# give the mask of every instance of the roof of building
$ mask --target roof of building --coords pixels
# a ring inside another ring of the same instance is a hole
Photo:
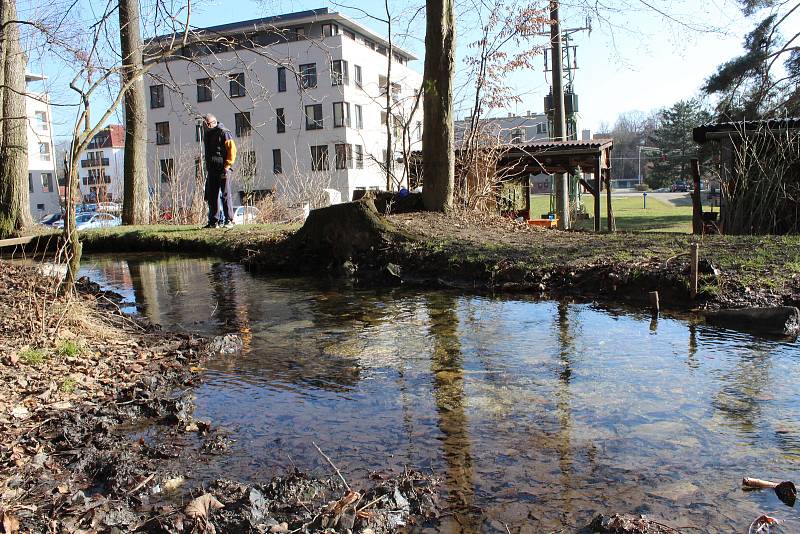
[[[541,152],[542,151],[563,152],[567,152],[579,150],[597,150],[613,146],[613,139],[607,138],[597,138],[590,141],[577,140],[559,141],[547,140],[533,141],[525,143],[510,145],[521,150]]]
[[[123,125],[115,124],[111,124],[97,133],[95,135],[90,143],[90,149],[109,148],[121,148],[125,146],[125,128]]]
[[[340,13],[332,11],[325,7],[320,8],[235,22],[201,28],[191,28],[195,31],[222,34],[229,34],[247,30],[256,31],[291,24],[298,24],[302,22],[317,22],[325,20],[332,20],[344,22],[376,42],[388,47],[388,41],[382,36],[352,19]],[[417,56],[393,43],[393,49],[413,60],[418,60]],[[176,34],[163,34],[155,37],[147,41],[158,41],[174,37]]]
[[[759,130],[765,128],[769,130],[792,129],[800,129],[800,117],[787,117],[789,118],[771,119],[766,119],[747,121],[710,123],[693,128],[692,132],[694,141],[701,144],[711,139],[718,139],[728,137],[732,134],[740,135],[744,132]]]

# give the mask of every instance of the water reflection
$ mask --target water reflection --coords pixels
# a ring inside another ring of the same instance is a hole
[[[788,531],[800,530],[797,512],[782,507],[771,493],[744,494],[737,487],[741,475],[800,480],[800,395],[794,378],[800,371],[797,345],[758,339],[660,315],[654,326],[649,315],[576,303],[485,298],[436,292],[357,291],[310,280],[279,280],[251,276],[239,267],[212,259],[139,258],[126,261],[90,257],[85,272],[126,296],[143,313],[167,327],[210,333],[238,332],[247,338],[248,353],[209,361],[204,384],[196,390],[196,414],[231,432],[236,441],[227,455],[211,458],[196,475],[203,481],[221,476],[256,481],[282,471],[288,460],[323,471],[327,466],[310,444],[315,440],[354,484],[370,470],[408,466],[435,471],[443,477],[449,511],[441,532],[522,531],[549,532],[587,523],[596,512],[644,512],[704,532],[738,532],[763,511],[778,511]]]
[[[473,471],[469,425],[466,410],[464,364],[459,334],[458,299],[449,293],[425,297],[430,321],[428,331],[433,344],[430,367],[433,381],[433,394],[438,417],[438,427],[443,435],[442,452],[447,466],[445,476],[449,502],[458,522],[463,526],[466,532],[478,532],[479,517],[473,508],[474,501]]]

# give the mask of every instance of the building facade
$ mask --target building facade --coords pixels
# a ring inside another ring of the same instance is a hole
[[[40,75],[26,74],[26,81],[27,91],[25,101],[28,126],[27,132],[28,146],[28,177],[31,214],[35,221],[48,214],[60,212],[60,201],[57,177],[49,97],[46,91],[36,91],[36,82],[43,82],[46,78]]]
[[[149,138],[148,159],[151,188],[164,198],[179,199],[176,188],[196,189],[203,181],[200,116],[212,112],[233,134],[238,150],[234,173],[235,203],[264,192],[278,192],[294,202],[304,202],[312,192],[327,188],[339,190],[343,199],[350,200],[356,190],[396,188],[406,183],[401,156],[421,147],[422,121],[421,98],[417,97],[422,77],[407,65],[417,58],[396,46],[391,53],[391,82],[387,76],[390,55],[387,41],[367,28],[338,13],[318,9],[204,29],[181,54],[155,66],[147,77]],[[392,128],[391,159],[387,157],[387,120]],[[389,159],[395,171],[388,184],[385,163]],[[162,41],[157,39],[148,44],[148,50],[155,50]],[[218,39],[216,44],[205,41],[210,35]],[[387,90],[390,103],[387,113]]]
[[[85,203],[110,202],[121,202],[123,194],[125,127],[121,125],[112,124],[97,133],[92,139],[81,155],[78,171],[79,177],[79,187],[81,194],[81,201]]]

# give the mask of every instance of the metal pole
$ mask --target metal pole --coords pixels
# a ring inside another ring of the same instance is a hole
[[[564,105],[562,56],[562,37],[559,16],[559,0],[550,0],[552,60],[553,106],[553,140],[558,141],[565,141],[566,121]],[[556,211],[558,218],[558,229],[570,229],[569,193],[568,180],[564,173],[555,173],[556,197]]]
[[[637,165],[638,172],[638,182],[641,186],[642,182],[641,159],[641,154],[642,146],[638,146],[638,167]]]

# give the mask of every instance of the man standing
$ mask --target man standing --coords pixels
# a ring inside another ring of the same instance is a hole
[[[211,114],[205,114],[204,119],[204,141],[205,161],[207,173],[205,187],[205,197],[209,207],[207,228],[214,228],[218,226],[229,228],[233,226],[233,211],[231,201],[231,187],[232,173],[231,168],[236,158],[236,147],[231,132]],[[222,192],[223,212],[223,220],[218,219],[220,191]]]

